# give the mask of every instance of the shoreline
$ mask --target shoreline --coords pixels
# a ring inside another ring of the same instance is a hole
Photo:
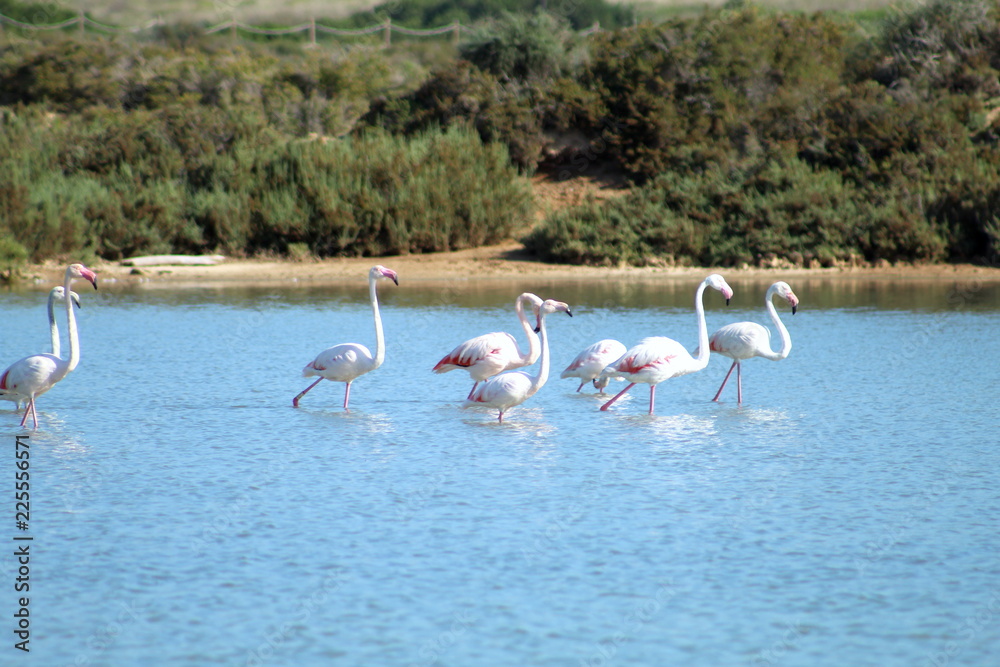
[[[701,279],[709,273],[717,272],[735,279],[800,278],[840,280],[850,279],[1000,281],[1000,266],[984,266],[968,264],[942,264],[883,266],[846,266],[825,268],[781,267],[601,267],[552,264],[535,260],[525,253],[520,243],[512,241],[500,245],[440,253],[383,257],[342,258],[298,261],[286,259],[226,259],[215,265],[158,265],[136,268],[117,262],[101,262],[92,267],[104,281],[130,287],[179,289],[244,285],[295,287],[336,283],[361,278],[373,264],[383,264],[397,271],[401,279],[430,283],[444,281],[554,280],[601,280],[612,279],[636,281]],[[7,289],[39,289],[60,283],[66,263],[50,261],[39,265],[29,265],[22,273],[22,279]]]

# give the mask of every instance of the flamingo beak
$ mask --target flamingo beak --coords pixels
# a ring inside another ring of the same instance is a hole
[[[81,271],[82,277],[89,281],[93,284],[95,290],[99,289],[98,288],[97,274],[89,269],[83,268]]]
[[[389,278],[398,286],[399,284],[398,280],[398,276],[396,272],[390,269],[383,268],[382,275]]]
[[[794,316],[797,310],[797,306],[799,302],[798,298],[793,294],[789,294],[788,300],[791,305],[791,311]]]

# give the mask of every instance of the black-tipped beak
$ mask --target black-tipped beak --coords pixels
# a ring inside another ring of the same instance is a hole
[[[93,281],[93,284],[95,291],[98,289],[98,282],[96,276]]]
[[[792,306],[791,311],[793,315],[795,314],[797,310],[797,306]]]
[[[730,304],[730,300],[728,297],[726,300],[726,305],[729,306]]]
[[[540,333],[541,329],[541,327],[540,326],[536,326],[534,329],[535,334],[536,333]]]
[[[573,316],[571,311],[568,308],[565,312],[571,317]]]
[[[398,286],[399,284],[398,278],[396,276],[392,276],[392,279],[395,285]]]

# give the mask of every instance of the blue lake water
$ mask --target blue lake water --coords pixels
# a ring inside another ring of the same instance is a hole
[[[17,605],[13,487],[15,434],[29,434],[31,446],[31,652],[23,664],[54,665],[891,665],[994,664],[1000,652],[1000,410],[1000,284],[945,281],[788,279],[801,301],[798,315],[777,304],[795,345],[787,360],[744,364],[744,407],[737,408],[732,382],[719,404],[710,401],[731,362],[715,356],[705,371],[661,384],[655,416],[647,416],[648,388],[641,384],[606,413],[597,411],[603,399],[557,375],[583,346],[609,336],[630,345],[647,335],[667,335],[695,347],[694,281],[527,282],[419,282],[400,275],[401,285],[380,284],[388,353],[384,367],[354,382],[349,413],[342,411],[343,384],[321,383],[293,410],[290,399],[309,383],[299,372],[321,349],[340,342],[375,343],[364,275],[351,285],[167,290],[105,285],[96,293],[80,286],[82,359],[78,370],[39,400],[39,431],[21,431],[10,403],[0,403],[0,479],[8,479],[0,574],[0,664],[22,664],[13,633]],[[458,408],[472,384],[466,373],[432,374],[432,365],[461,340],[492,330],[518,331],[512,300],[525,289],[570,303],[575,317],[550,316],[553,375],[543,390],[497,425],[494,412]],[[42,291],[0,292],[0,366],[48,347]],[[705,294],[709,330],[747,318],[769,325],[761,301],[769,281],[729,279],[737,295],[727,310],[717,292]]]

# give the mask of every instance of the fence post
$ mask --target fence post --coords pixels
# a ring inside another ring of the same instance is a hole
[[[597,33],[601,30],[600,26],[599,21],[595,20],[591,28],[591,32],[593,33]]]
[[[309,36],[310,42],[313,47],[317,46],[316,45],[316,22],[313,16],[310,21]]]
[[[231,41],[233,46],[235,46],[237,42],[238,37],[237,28],[237,23],[234,14],[231,19],[230,28]]]
[[[384,38],[384,46],[387,48],[391,46],[391,17],[387,16],[385,23]]]
[[[85,17],[84,10],[80,7],[78,14],[78,19],[77,19],[79,26],[79,33],[82,38],[85,34]]]
[[[457,47],[460,41],[460,24],[458,20],[454,20],[452,25],[453,37],[453,44]]]

